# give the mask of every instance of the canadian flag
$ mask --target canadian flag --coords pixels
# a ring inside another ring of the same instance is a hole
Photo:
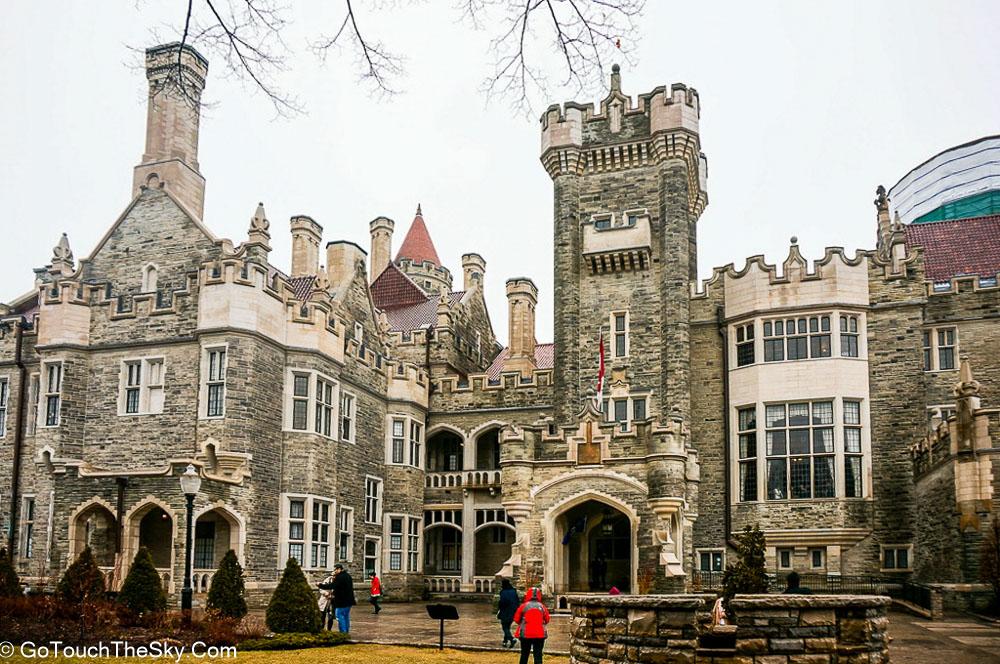
[[[603,409],[603,396],[605,372],[605,354],[603,336],[603,326],[600,330],[599,343],[599,368],[596,391],[596,398],[598,411]]]

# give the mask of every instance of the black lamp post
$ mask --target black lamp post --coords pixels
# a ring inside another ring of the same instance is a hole
[[[186,534],[184,583],[181,598],[181,607],[185,622],[190,622],[192,607],[192,557],[193,535],[193,510],[194,500],[200,488],[201,479],[193,465],[189,464],[184,472],[180,477],[181,488],[186,498]]]

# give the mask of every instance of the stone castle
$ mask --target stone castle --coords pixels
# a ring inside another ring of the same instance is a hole
[[[541,121],[541,161],[553,183],[555,339],[538,344],[535,333],[536,286],[527,276],[508,279],[509,347],[498,345],[483,295],[487,261],[476,252],[463,255],[460,289],[437,255],[420,207],[393,259],[393,220],[373,219],[370,252],[348,241],[324,241],[322,224],[307,216],[291,217],[292,259],[289,270],[269,262],[271,223],[260,204],[241,243],[215,237],[202,217],[205,185],[198,163],[199,108],[163,86],[178,56],[188,79],[203,87],[209,65],[194,49],[165,44],[145,54],[150,90],[145,152],[134,174],[133,198],[87,258],[76,260],[64,235],[26,294],[0,307],[0,512],[18,569],[32,584],[56,577],[86,545],[117,584],[138,548],[147,547],[172,594],[182,587],[187,526],[178,476],[191,464],[203,480],[194,508],[193,586],[203,593],[223,553],[236,550],[253,593],[265,598],[290,556],[315,580],[339,561],[359,575],[377,569],[392,597],[491,592],[500,576],[543,585],[549,593],[679,591],[696,587],[734,559],[734,537],[749,524],[764,530],[771,572],[798,571],[829,576],[877,575],[960,586],[978,581],[978,550],[988,518],[1000,512],[1000,287],[1000,216],[906,224],[892,217],[890,197],[878,189],[875,248],[850,255],[835,247],[810,265],[794,240],[780,267],[756,256],[697,281],[697,222],[707,203],[707,161],[699,146],[699,93],[679,83],[632,98],[623,94],[617,66],[600,106],[572,103],[548,108]],[[603,400],[598,401],[599,342],[605,349]]]

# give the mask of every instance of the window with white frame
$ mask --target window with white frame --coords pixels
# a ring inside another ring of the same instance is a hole
[[[740,367],[750,365],[755,362],[755,323],[751,323],[740,325],[736,327],[736,348],[737,366]]]
[[[699,550],[698,553],[699,570],[705,572],[722,572],[724,569],[724,551],[721,549],[713,549],[711,550]]]
[[[328,569],[329,551],[331,544],[331,523],[334,501],[324,497],[308,495],[294,495],[286,497],[284,533],[284,559],[295,558],[304,569]]]
[[[328,565],[328,556],[330,541],[330,517],[331,503],[314,499],[312,503],[312,515],[311,532],[312,538],[310,546],[310,566],[315,569],[326,569]]]
[[[403,541],[404,517],[398,516],[389,517],[389,533],[388,537],[389,545],[389,571],[403,571]]]
[[[123,361],[121,369],[121,382],[119,404],[119,415],[134,415],[157,414],[162,413],[164,402],[164,358],[141,358]]]
[[[813,569],[824,569],[826,566],[826,548],[814,548],[809,550],[810,568]]]
[[[622,431],[628,431],[631,421],[636,420],[641,421],[647,419],[647,396],[630,396],[630,397],[607,399],[603,405],[606,421],[618,422]]]
[[[766,405],[767,496],[769,500],[826,498],[835,496],[833,401],[808,402]]]
[[[343,562],[350,562],[353,557],[353,533],[354,523],[353,508],[341,507],[339,512],[338,535],[338,559]]]
[[[614,358],[627,357],[629,353],[629,317],[628,312],[614,312],[611,314],[612,346],[612,354]]]
[[[633,397],[632,402],[632,419],[636,421],[642,421],[646,419],[646,397]]]
[[[379,523],[381,516],[382,479],[370,476],[366,476],[365,483],[365,502],[364,517],[366,523]]]
[[[757,441],[756,406],[746,407],[737,410],[739,469],[739,501],[757,501]]]
[[[0,377],[0,438],[3,438],[6,434],[7,413],[9,396],[9,380],[5,377]]]
[[[22,499],[21,516],[21,551],[24,558],[33,558],[33,545],[35,514],[35,500],[34,496],[24,496]]]
[[[844,465],[845,497],[864,497],[863,474],[862,437],[861,402],[850,400],[843,400],[844,447]]]
[[[143,268],[141,289],[143,293],[150,293],[157,290],[158,270],[156,266],[152,264],[150,264]]]
[[[28,411],[29,415],[26,422],[28,435],[34,435],[38,423],[36,415],[38,411],[40,384],[40,376],[37,372],[29,375],[28,390]]]
[[[317,375],[316,380],[315,403],[315,432],[327,437],[333,437],[335,433],[334,429],[335,383]]]
[[[310,396],[310,387],[311,375],[307,373],[292,372],[292,403],[291,426],[292,430],[299,430],[303,431],[308,429]]]
[[[766,320],[763,324],[764,350],[764,362],[831,357],[831,314],[823,314],[774,320]]]
[[[417,468],[421,467],[421,454],[423,431],[423,427],[421,423],[411,420],[410,425],[409,450],[409,465]]]
[[[912,544],[892,544],[892,545],[882,545],[881,571],[908,571],[912,570]]]
[[[395,464],[403,464],[406,445],[406,437],[407,419],[395,417],[391,421],[390,458],[390,463]]]
[[[374,537],[365,537],[363,569],[366,578],[378,573],[379,560],[380,554],[381,542],[380,538]]]
[[[44,364],[45,383],[44,420],[44,426],[49,427],[59,426],[61,415],[61,393],[63,374],[63,365],[60,361]]]
[[[840,348],[842,357],[859,357],[859,325],[858,316],[854,315],[840,315]]]
[[[420,571],[418,567],[420,546],[420,533],[421,521],[419,518],[409,517],[408,522],[407,549],[407,570],[414,573]]]
[[[205,378],[206,409],[205,414],[207,418],[224,416],[227,357],[227,351],[225,347],[205,348],[205,361],[206,365]]]
[[[354,338],[358,344],[357,351],[358,356],[363,358],[365,354],[364,337],[364,329],[361,323],[356,322],[354,326]]]
[[[349,442],[354,442],[356,433],[355,429],[356,409],[356,397],[352,394],[343,391],[341,392],[340,413],[340,426],[341,440]]]
[[[956,369],[957,333],[957,327],[942,327],[923,330],[923,359],[924,371],[939,371],[952,370]]]

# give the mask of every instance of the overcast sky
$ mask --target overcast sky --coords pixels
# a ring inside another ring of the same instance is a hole
[[[806,258],[817,259],[826,245],[868,249],[875,242],[874,189],[880,182],[890,187],[911,168],[944,148],[1000,131],[1000,49],[997,45],[999,2],[685,2],[649,0],[634,66],[622,65],[623,91],[634,96],[666,83],[683,82],[698,89],[702,104],[702,145],[709,162],[709,205],[699,223],[699,270],[703,278],[711,269],[761,252],[776,263],[786,256],[789,236],[797,235]],[[381,214],[396,220],[395,252],[419,202],[441,258],[461,285],[460,254],[475,250],[487,260],[487,295],[499,337],[507,340],[505,279],[526,274],[539,285],[538,340],[552,339],[551,182],[538,161],[540,107],[534,118],[513,115],[503,103],[486,106],[478,88],[489,70],[488,35],[457,24],[451,1],[435,0],[368,17],[372,31],[408,57],[405,93],[385,102],[369,97],[357,84],[352,58],[332,56],[324,65],[302,48],[279,83],[299,96],[308,114],[278,121],[266,100],[210,68],[206,97],[214,103],[201,127],[200,164],[207,181],[205,222],[217,235],[243,241],[257,201],[263,201],[272,224],[272,262],[287,269],[290,243],[287,220],[293,214],[309,214],[324,226],[325,240],[350,239],[368,248],[368,221]],[[32,268],[48,263],[59,234],[67,231],[77,259],[86,256],[129,201],[132,172],[144,149],[145,81],[126,45],[151,45],[150,28],[174,17],[183,2],[43,2],[21,0],[7,4],[0,28],[0,73],[4,102],[0,107],[0,301],[8,301],[32,289]],[[292,41],[336,18],[300,4],[293,15]]]

